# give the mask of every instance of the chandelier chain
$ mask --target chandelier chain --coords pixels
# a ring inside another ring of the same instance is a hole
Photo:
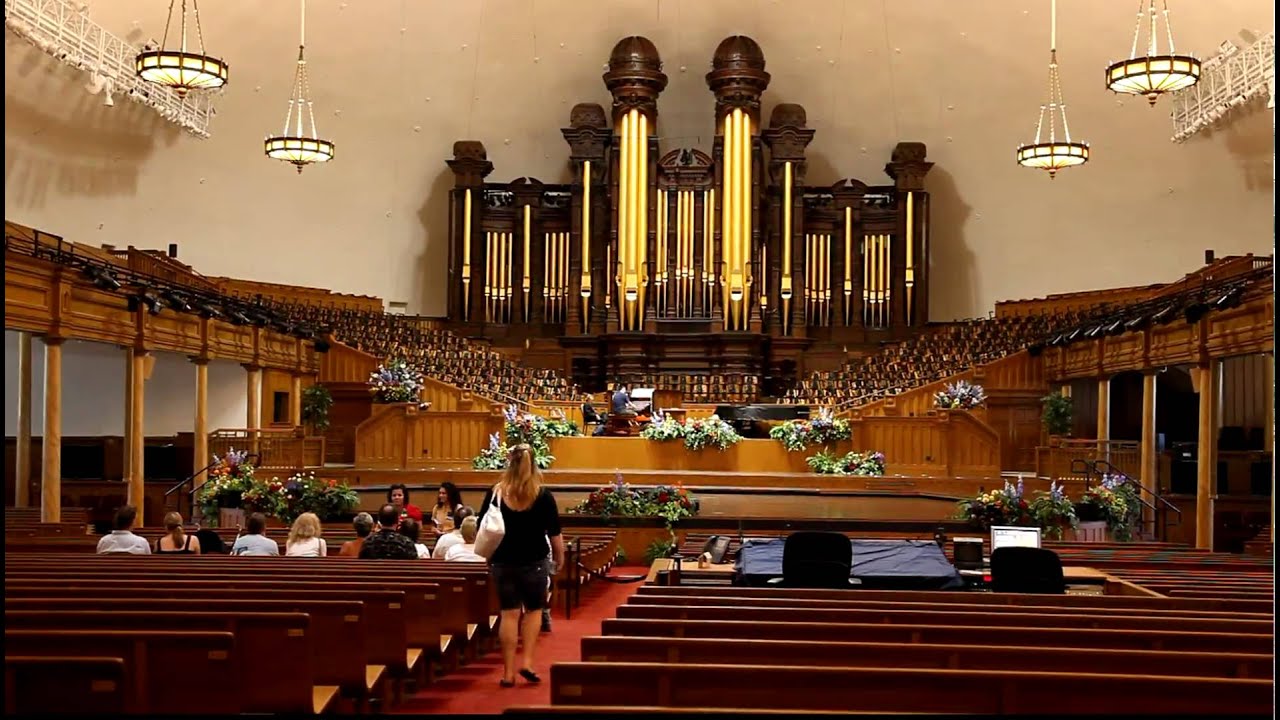
[[[180,22],[181,34],[181,52],[185,54],[187,51],[187,25],[186,21],[187,17],[187,0],[182,0],[181,11],[182,14]]]
[[[1146,12],[1144,8],[1144,0],[1139,0],[1138,5],[1137,20],[1135,27],[1134,35],[1131,50],[1129,57],[1137,57],[1137,50],[1139,41],[1143,18]]]
[[[169,30],[170,30],[174,0],[170,0],[169,8],[164,31],[159,49],[163,49],[167,47],[167,38]]]
[[[1169,54],[1176,54],[1170,20],[1169,18],[1170,14],[1168,7],[1167,0],[1164,0],[1163,12],[1169,48]]]
[[[195,20],[198,41],[201,55],[205,55],[205,49],[198,5],[198,0],[192,0],[193,10],[193,16]]]

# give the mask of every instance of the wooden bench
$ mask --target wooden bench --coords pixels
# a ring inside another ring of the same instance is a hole
[[[1218,618],[1120,616],[1062,612],[1046,613],[1025,612],[1016,607],[1003,608],[1000,612],[952,610],[944,606],[931,610],[902,610],[838,608],[759,607],[738,605],[708,606],[628,605],[618,607],[618,619],[732,620],[766,622],[796,622],[908,624],[988,625],[994,620],[1025,627],[1051,627],[1137,630],[1174,628],[1188,632],[1231,633],[1270,635],[1273,625],[1271,621]]]
[[[998,606],[1031,604],[1067,608],[1086,608],[1092,611],[1116,608],[1165,608],[1177,610],[1272,614],[1272,604],[1252,601],[1181,599],[1107,595],[1031,595],[1007,593],[926,591],[859,590],[855,591],[791,588],[759,588],[739,587],[711,588],[695,586],[669,586],[643,585],[632,598],[702,596],[713,594],[718,597],[741,599],[772,598],[792,598],[822,600],[843,600],[854,598],[861,600],[892,602],[929,602],[936,606],[960,603],[975,605]]]
[[[238,658],[235,669],[239,671],[235,691],[240,697],[241,711],[253,713],[319,713],[330,709],[338,694],[338,686],[314,685],[312,638],[309,616],[301,613],[229,612],[220,609],[189,612],[133,610],[90,611],[14,610],[5,607],[5,628],[19,630],[131,630],[228,632],[235,638]]]
[[[782,665],[856,667],[865,666],[880,667],[1077,672],[1083,669],[1096,673],[1128,674],[1137,670],[1149,675],[1271,679],[1273,675],[1274,654],[1150,651],[990,645],[953,645],[735,639],[729,638],[674,638],[590,636],[581,639],[582,660],[590,662],[750,665]]]
[[[961,626],[946,624],[910,624],[799,622],[767,622],[744,620],[682,620],[609,618],[602,621],[602,635],[674,637],[735,638],[770,640],[827,640],[833,642],[919,643],[968,645],[979,644],[1036,646],[1252,653],[1261,654],[1274,651],[1274,636],[1269,634],[1187,632],[1173,629],[1140,630],[1079,629],[1067,627],[1020,627],[1009,624]]]
[[[318,687],[332,686],[341,688],[343,695],[358,701],[366,695],[368,678],[366,665],[364,605],[358,601],[310,600],[235,599],[215,599],[218,614],[230,615],[252,615],[256,613],[305,613],[309,620],[311,685]],[[113,597],[53,597],[23,598],[12,596],[5,598],[6,617],[13,612],[63,614],[76,611],[85,611],[97,614],[132,615],[144,614],[154,617],[169,613],[180,622],[208,613],[211,603],[203,597],[186,599],[135,597],[113,592]],[[278,660],[277,651],[267,654],[267,661],[274,663]],[[269,679],[275,675],[273,670],[262,676]],[[113,621],[107,620],[101,626],[110,627]]]
[[[229,632],[66,630],[13,630],[5,628],[5,655],[64,657],[121,658],[129,669],[131,682],[125,711],[132,714],[235,714],[241,711],[234,637]]]
[[[128,709],[131,690],[131,678],[123,658],[18,656],[6,654],[5,659],[5,716],[46,714],[69,715],[101,715],[123,714]]]
[[[998,714],[1068,714],[1104,712],[1118,714],[1207,714],[1270,713],[1273,706],[1273,684],[1270,680],[971,670],[844,668],[800,666],[717,665],[650,663],[583,663],[556,663],[551,670],[552,704],[585,704],[603,706],[657,705],[675,707],[725,705],[728,697],[741,707],[898,712]]]

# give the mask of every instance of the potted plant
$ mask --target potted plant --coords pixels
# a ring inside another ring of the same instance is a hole
[[[839,456],[825,450],[807,458],[806,462],[816,474],[851,475],[860,476],[882,476],[885,471],[885,456],[879,452],[860,453],[855,451]]]
[[[1053,481],[1048,492],[1039,491],[1030,508],[1032,515],[1042,529],[1045,536],[1051,539],[1061,539],[1068,528],[1074,529],[1078,523],[1074,505],[1066,495],[1062,486]]]
[[[1103,541],[1108,533],[1114,540],[1122,542],[1131,540],[1133,525],[1141,510],[1138,495],[1133,483],[1126,475],[1105,475],[1100,483],[1087,489],[1075,509],[1080,522],[1081,539],[1088,541]]]
[[[1071,397],[1060,393],[1052,393],[1042,398],[1042,424],[1048,434],[1052,436],[1057,435],[1069,435],[1072,429],[1073,415],[1073,402]]]
[[[1016,486],[1006,481],[1000,490],[982,492],[975,498],[961,501],[957,515],[959,519],[966,520],[976,527],[985,531],[994,526],[1032,526],[1036,524],[1030,505],[1024,498],[1024,487],[1023,482],[1020,478]]]
[[[316,384],[308,387],[302,392],[301,407],[303,421],[313,434],[323,434],[330,425],[329,414],[333,401],[330,391],[323,385]]]
[[[956,382],[945,386],[944,390],[935,393],[934,398],[935,407],[939,409],[951,409],[974,410],[984,405],[987,399],[984,388],[980,385],[970,383],[964,380],[959,380]]]
[[[772,428],[769,434],[771,438],[780,441],[789,452],[802,452],[812,445],[826,445],[851,438],[851,429],[847,420],[834,417],[829,408],[821,408],[818,413],[817,417],[810,420],[791,420]]]
[[[389,360],[372,373],[368,381],[376,403],[416,403],[424,386],[424,377],[420,369],[411,365],[403,357]]]

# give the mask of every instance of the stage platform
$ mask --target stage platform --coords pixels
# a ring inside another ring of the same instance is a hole
[[[821,449],[816,447],[802,452],[789,452],[779,441],[771,439],[745,439],[723,451],[713,448],[696,451],[687,450],[680,440],[658,442],[639,438],[617,437],[563,437],[550,439],[549,446],[557,467],[564,468],[610,468],[630,470],[654,470],[711,472],[790,473],[809,474],[806,459]],[[831,452],[842,456],[854,449],[849,440],[833,443],[828,447]]]

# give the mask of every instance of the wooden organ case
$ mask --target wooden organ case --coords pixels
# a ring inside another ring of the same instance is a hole
[[[749,37],[733,36],[720,42],[705,80],[715,99],[715,139],[710,154],[699,148],[664,148],[659,130],[658,99],[668,82],[656,47],[645,37],[627,37],[615,46],[603,79],[614,100],[609,111],[596,104],[577,104],[564,131],[573,181],[556,186],[525,177],[504,184],[486,181],[493,168],[480,141],[458,141],[448,164],[456,178],[451,197],[448,317],[451,330],[504,347],[523,348],[525,364],[562,370],[588,390],[619,377],[685,392],[692,401],[749,401],[781,391],[779,385],[824,357],[837,365],[850,352],[905,338],[927,325],[930,200],[923,184],[931,166],[923,143],[899,142],[884,169],[893,184],[874,187],[850,178],[828,187],[806,186],[807,148],[814,135],[799,104],[779,104],[763,125],[760,100],[770,81],[761,47]],[[717,395],[698,380],[717,375],[738,377],[737,391]]]

